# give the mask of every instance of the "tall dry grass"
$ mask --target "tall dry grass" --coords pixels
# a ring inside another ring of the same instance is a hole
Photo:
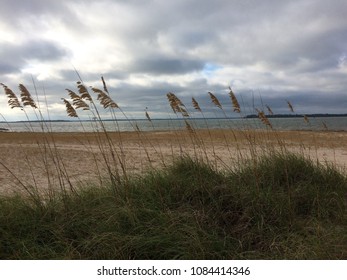
[[[8,88],[5,84],[1,83],[2,86],[8,99],[8,105],[13,109],[18,109],[23,113],[28,125],[29,129],[32,133],[34,141],[38,148],[38,152],[37,156],[43,164],[43,168],[45,169],[48,188],[50,190],[58,186],[62,192],[74,191],[74,187],[71,182],[67,168],[63,158],[60,155],[56,146],[54,137],[50,130],[49,123],[45,121],[42,112],[29,91],[23,84],[19,84],[20,100],[12,90]],[[31,184],[20,179],[20,174],[15,174],[12,170],[11,172],[12,176],[27,193],[36,200],[42,186],[38,185],[36,180],[36,176],[31,168],[31,164],[26,148],[22,147],[24,153],[22,159],[18,159],[25,163],[28,168],[20,169],[24,173],[30,173],[32,180]],[[33,122],[39,122],[41,132],[45,137],[35,137],[36,135],[33,126]],[[58,183],[52,181],[51,171],[48,166],[52,166],[55,174],[58,179]],[[36,119],[30,119],[28,109],[33,111]],[[1,161],[1,165],[8,171],[11,170]],[[6,124],[11,127],[10,123]]]
[[[25,181],[0,158],[0,165],[3,171],[8,172],[28,197],[20,195],[0,198],[0,223],[5,225],[0,231],[0,258],[25,259],[45,258],[84,259],[174,259],[251,259],[273,258],[278,259],[319,259],[323,258],[346,259],[347,230],[346,209],[347,178],[345,172],[330,164],[322,164],[307,157],[303,148],[292,154],[291,147],[293,139],[290,132],[277,131],[271,121],[272,109],[269,105],[252,110],[257,116],[258,129],[254,130],[245,123],[243,127],[235,127],[231,118],[225,108],[229,108],[242,119],[244,114],[237,95],[230,87],[228,107],[220,101],[218,94],[208,92],[209,106],[213,106],[223,114],[228,126],[224,129],[211,129],[203,107],[195,97],[186,102],[174,93],[167,93],[168,106],[172,129],[161,138],[146,107],[144,116],[152,128],[151,132],[144,131],[116,102],[102,77],[102,88],[89,87],[80,79],[74,89],[66,89],[68,95],[62,98],[67,116],[79,120],[83,136],[78,138],[83,155],[76,162],[84,160],[84,156],[91,155],[90,177],[95,173],[98,182],[91,182],[87,179],[79,185],[71,179],[74,168],[59,145],[60,134],[51,132],[49,121],[44,119],[38,102],[24,85],[19,85],[20,97],[5,84],[1,84],[8,99],[8,107],[25,115],[29,125],[29,135],[36,142],[38,152],[35,156],[41,164],[46,176],[45,193],[32,162],[32,155],[26,145],[22,144],[23,156],[17,161],[24,165],[20,171],[28,173],[31,180]],[[130,141],[136,146],[142,170],[135,174]],[[134,133],[128,134],[120,132],[120,119],[129,123]],[[206,129],[197,129],[196,114],[200,115],[205,123]],[[106,113],[117,132],[109,131],[104,119]],[[93,132],[87,132],[84,127],[86,117],[93,125]],[[40,123],[41,133],[36,133],[32,125],[34,121]],[[290,113],[295,113],[294,106],[286,100]],[[183,121],[182,129],[175,128],[177,120]],[[28,110],[34,111],[35,120],[30,120]],[[310,120],[305,115],[302,120],[310,126]],[[316,158],[318,145],[315,141]],[[20,229],[21,236],[16,235]]]
[[[225,110],[217,95],[211,92],[207,93],[212,105],[220,111],[229,124],[227,129],[215,130],[210,128],[202,107],[196,98],[191,98],[191,106],[186,106],[178,96],[171,92],[167,93],[168,103],[177,119],[183,119],[185,130],[175,129],[174,118],[172,122],[172,137],[168,139],[168,145],[172,153],[163,152],[162,146],[154,140],[149,138],[147,133],[142,130],[113,99],[110,94],[105,80],[101,76],[102,88],[94,87],[88,87],[81,79],[76,84],[76,89],[66,89],[68,97],[63,97],[61,101],[65,104],[67,116],[78,119],[84,132],[84,123],[80,117],[87,118],[92,122],[95,129],[92,133],[93,141],[88,137],[88,142],[83,144],[87,152],[94,151],[93,140],[97,143],[97,149],[102,161],[92,152],[94,158],[95,172],[101,184],[105,173],[114,186],[128,179],[132,164],[126,150],[123,135],[120,131],[119,119],[126,120],[136,133],[138,148],[144,154],[142,165],[151,168],[157,167],[153,163],[159,160],[162,166],[168,165],[174,159],[181,156],[191,156],[219,168],[231,170],[236,166],[250,160],[256,166],[258,161],[263,155],[280,152],[284,153],[288,152],[288,145],[279,132],[273,126],[269,117],[274,114],[271,108],[267,103],[263,108],[253,108],[263,126],[256,131],[246,125],[236,128],[233,124],[233,120]],[[6,84],[1,84],[8,99],[8,106],[14,110],[21,110],[29,124],[33,121],[39,121],[45,137],[42,143],[37,142],[40,147],[39,151],[43,162],[51,161],[57,174],[60,189],[73,191],[74,187],[71,182],[66,164],[55,142],[54,135],[49,129],[49,121],[45,120],[41,111],[28,89],[23,85],[19,84],[20,99]],[[230,100],[229,106],[241,118],[245,117],[238,98],[229,86],[228,96]],[[110,117],[106,119],[111,119],[117,132],[118,138],[108,131],[104,120],[105,112]],[[204,121],[206,129],[198,129],[191,110],[199,113]],[[144,116],[152,126],[152,130],[156,131],[147,108],[144,112]],[[27,111],[29,109],[34,110],[36,120],[30,120]],[[290,112],[295,113],[292,103],[286,100]],[[50,173],[47,169],[48,184],[51,189]],[[309,126],[310,122],[305,114],[304,120]],[[35,174],[31,174],[36,190]],[[318,147],[315,143],[316,159]],[[304,155],[304,144],[300,152]],[[216,149],[220,149],[225,149],[222,153]],[[226,158],[225,151],[229,154]],[[223,138],[215,142],[219,137]],[[266,108],[268,114],[264,113]]]

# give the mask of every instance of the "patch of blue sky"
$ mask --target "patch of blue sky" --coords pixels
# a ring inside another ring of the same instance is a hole
[[[216,64],[210,63],[205,63],[204,67],[202,71],[203,75],[207,77],[209,77],[213,76],[214,72],[215,72],[220,69],[222,68],[222,67]]]

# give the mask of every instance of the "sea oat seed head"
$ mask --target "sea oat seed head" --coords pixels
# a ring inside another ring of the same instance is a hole
[[[266,116],[264,112],[256,108],[257,113],[258,111],[258,116],[262,123],[271,128],[271,129],[273,128],[271,123],[267,117]]]
[[[75,107],[77,109],[90,110],[90,108],[88,104],[83,100],[82,100],[80,96],[74,92],[68,89],[66,89],[73,102],[73,104]]]
[[[114,108],[119,108],[119,107],[110,97],[107,93],[97,88],[93,87],[91,88],[93,92],[98,94],[97,99],[98,101],[99,99],[100,103],[105,109],[109,107]]]
[[[222,105],[221,104],[217,98],[213,93],[209,92],[208,93],[211,99],[213,104],[219,108],[222,109]]]
[[[290,110],[290,111],[294,113],[294,110],[292,104],[288,101],[286,101]]]
[[[273,112],[271,108],[269,107],[271,106],[266,105],[266,107],[270,115],[273,115]]]
[[[21,104],[16,95],[13,91],[4,84],[2,83],[0,83],[1,86],[3,86],[6,96],[7,94],[8,100],[8,105],[12,108],[10,109],[17,108],[22,108]]]
[[[167,92],[167,97],[169,101],[169,103],[171,107],[175,114],[176,113],[181,113],[183,117],[189,117],[189,115],[188,111],[187,111],[185,106],[181,100],[173,93],[169,92],[168,94]]]
[[[233,107],[235,112],[240,113],[241,111],[241,109],[238,101],[234,93],[230,87],[229,86],[230,93],[229,91],[229,95],[231,99]]]
[[[70,103],[70,102],[63,98],[62,99],[66,106],[66,110],[69,117],[78,117],[78,116],[75,110],[71,104]]]
[[[86,87],[79,81],[77,83],[78,90],[81,95],[80,97],[83,99],[85,99],[90,102],[92,102],[92,99]]]
[[[68,90],[68,94],[72,100],[77,99],[78,99],[81,97],[78,95],[73,91],[69,89],[66,89],[67,92]]]
[[[31,107],[36,109],[37,107],[30,93],[27,89],[23,84],[19,84],[19,90],[20,88],[22,102],[24,106],[31,106]]]
[[[192,102],[194,109],[195,109],[200,112],[202,111],[198,103],[195,99],[196,98],[192,98]]]
[[[151,123],[152,121],[146,109],[145,114],[146,117]]]
[[[109,94],[108,87],[107,89],[106,83],[102,75],[101,78],[103,85],[104,91],[108,94]]]

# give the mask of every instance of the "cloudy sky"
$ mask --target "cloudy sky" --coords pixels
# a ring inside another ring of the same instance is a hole
[[[254,0],[123,0],[1,0],[0,19],[0,81],[17,92],[18,84],[23,82],[34,95],[33,77],[41,101],[45,92],[51,117],[58,119],[66,118],[65,108],[61,101],[62,97],[67,98],[66,87],[74,90],[78,79],[74,69],[76,68],[85,84],[102,88],[101,75],[105,77],[111,96],[123,109],[130,116],[143,118],[146,106],[153,117],[167,117],[169,109],[166,98],[166,92],[174,92],[188,106],[193,96],[207,112],[216,113],[207,95],[208,90],[215,93],[232,117],[227,87],[231,86],[244,107],[245,114],[252,112],[252,107],[267,104],[277,113],[287,113],[286,100],[290,100],[298,113],[347,113],[347,0],[293,0],[289,1],[267,0],[258,1]],[[24,119],[23,114],[19,109],[8,109],[6,96],[0,88],[0,113],[10,120]]]

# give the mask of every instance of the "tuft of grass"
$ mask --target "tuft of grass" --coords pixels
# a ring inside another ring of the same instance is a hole
[[[292,153],[275,153],[263,157],[258,161],[247,164],[240,169],[231,177],[235,180],[237,180],[241,187],[246,186],[254,190],[257,186],[260,195],[267,197],[274,197],[274,194],[283,195],[284,201],[280,203],[274,200],[274,204],[279,204],[283,205],[288,197],[288,191],[293,202],[291,206],[296,215],[301,215],[307,217],[334,219],[344,216],[344,209],[346,186],[346,177],[337,168],[332,165],[327,164],[325,165],[315,162],[300,155]]]
[[[332,166],[315,163],[308,159],[292,154],[272,154],[261,157],[256,161],[240,164],[237,169],[225,172],[217,171],[211,164],[187,157],[178,158],[172,165],[160,170],[150,170],[146,174],[129,176],[127,182],[119,181],[117,185],[98,187],[84,187],[70,193],[58,192],[48,198],[42,196],[40,204],[25,196],[0,197],[0,259],[7,259],[276,259],[346,259],[347,242],[346,202],[347,176]],[[291,195],[288,201],[288,187]]]

